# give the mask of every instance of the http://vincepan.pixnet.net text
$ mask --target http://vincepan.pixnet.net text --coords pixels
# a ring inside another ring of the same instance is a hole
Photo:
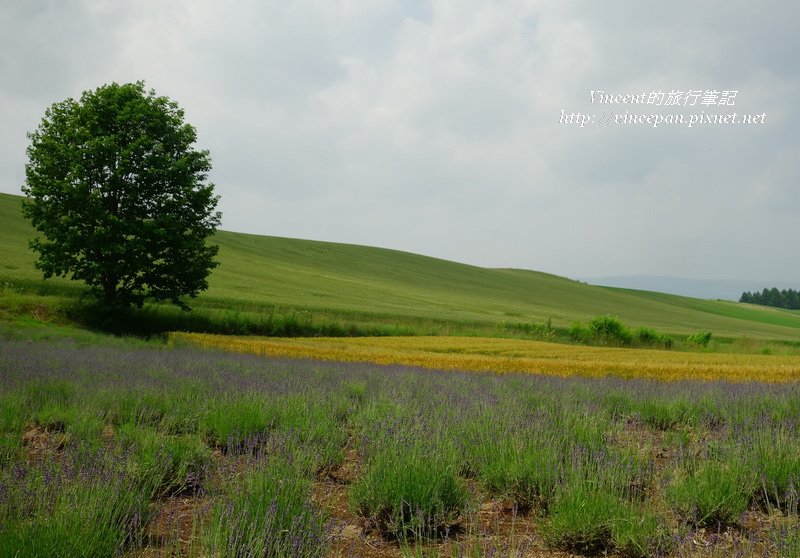
[[[618,126],[677,127],[693,128],[707,126],[737,126],[762,125],[767,123],[767,112],[739,112],[734,108],[739,90],[688,89],[684,90],[673,89],[668,91],[654,89],[649,92],[641,92],[619,93],[596,90],[589,91],[589,98],[593,109],[588,111],[572,111],[560,109],[559,124],[576,126],[581,128]]]

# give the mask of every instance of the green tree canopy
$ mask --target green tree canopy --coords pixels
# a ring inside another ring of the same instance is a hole
[[[38,254],[36,265],[46,277],[65,276],[85,282],[99,299],[109,307],[141,306],[145,300],[166,300],[185,308],[184,296],[194,297],[208,286],[206,278],[216,263],[213,259],[219,248],[205,242],[220,223],[221,214],[215,211],[218,199],[206,177],[211,167],[209,151],[195,149],[196,130],[184,120],[184,112],[174,101],[146,90],[143,82],[119,85],[115,83],[84,92],[79,101],[68,99],[50,106],[36,131],[30,132],[23,212],[42,236],[29,243]]]
[[[796,310],[800,308],[800,292],[790,289],[784,289],[780,291],[775,287],[770,289],[765,288],[760,292],[756,291],[752,293],[748,292],[743,293],[739,301],[743,302]]]

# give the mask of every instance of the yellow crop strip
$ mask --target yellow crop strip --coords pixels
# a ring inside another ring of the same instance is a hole
[[[352,338],[271,338],[185,333],[171,333],[170,342],[187,342],[196,346],[269,356],[386,364],[398,364],[440,369],[504,373],[529,373],[568,376],[643,378],[666,380],[682,380],[686,379],[779,382],[790,382],[800,380],[800,356],[790,356],[695,353],[659,350],[589,347],[513,339],[458,337],[374,337]]]

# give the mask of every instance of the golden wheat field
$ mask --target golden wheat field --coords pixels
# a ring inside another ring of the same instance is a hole
[[[569,376],[644,378],[663,380],[701,379],[706,380],[787,382],[800,380],[800,357],[794,356],[693,353],[675,351],[577,346],[537,341],[497,338],[456,337],[379,337],[345,338],[269,338],[186,333],[171,333],[171,343],[188,343],[196,346],[269,356],[386,364],[398,364],[440,369],[503,373],[527,373]]]

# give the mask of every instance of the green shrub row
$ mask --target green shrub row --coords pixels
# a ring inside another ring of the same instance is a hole
[[[635,331],[627,327],[616,316],[604,315],[591,318],[586,325],[578,321],[571,325],[568,331],[570,337],[575,341],[587,344],[626,346],[647,346],[671,348],[673,344],[672,338],[651,328],[641,328]]]

